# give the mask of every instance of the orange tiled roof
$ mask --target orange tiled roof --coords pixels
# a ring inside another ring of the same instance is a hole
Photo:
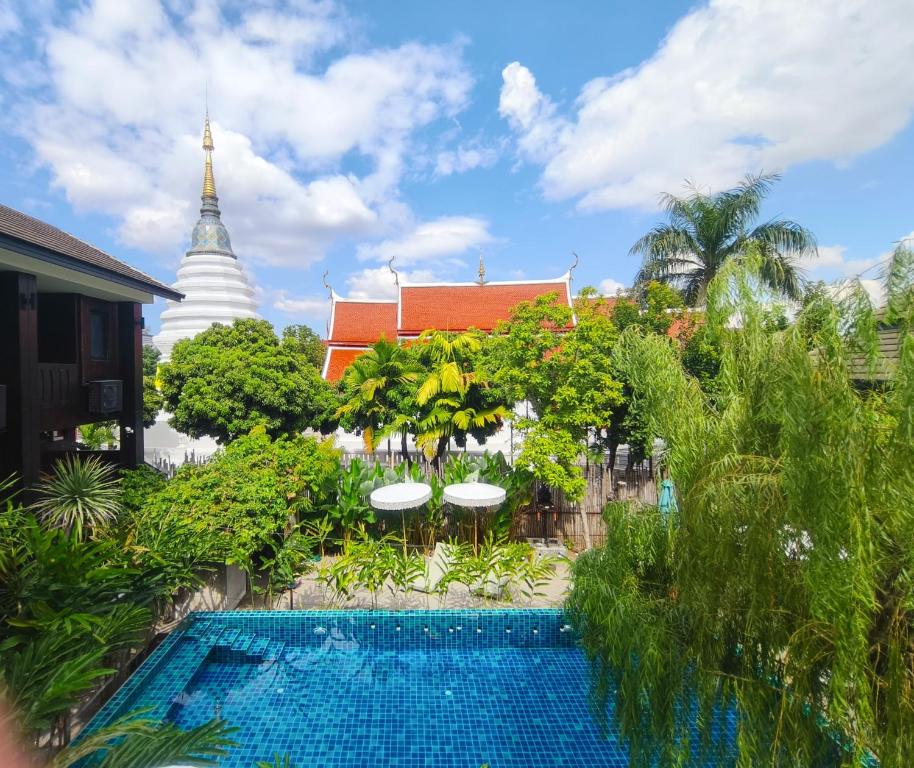
[[[543,294],[557,293],[559,302],[567,303],[569,299],[567,281],[502,283],[450,285],[402,286],[400,292],[400,319],[398,331],[400,335],[415,335],[429,329],[460,332],[472,327],[487,332],[493,330],[500,321],[509,319],[512,308],[524,301],[532,301]]]
[[[328,342],[332,344],[357,344],[364,345],[376,342],[383,336],[392,341],[397,340],[397,306],[395,302],[337,300],[334,301],[332,322]]]
[[[325,362],[323,378],[330,382],[335,382],[340,380],[346,368],[367,350],[364,348],[331,348],[327,349],[327,358]]]

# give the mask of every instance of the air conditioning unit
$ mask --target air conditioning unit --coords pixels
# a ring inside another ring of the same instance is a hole
[[[121,411],[123,406],[122,380],[95,380],[88,383],[89,391],[89,411],[94,414],[108,414]]]

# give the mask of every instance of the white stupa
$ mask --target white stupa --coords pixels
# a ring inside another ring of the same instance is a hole
[[[230,324],[236,319],[257,318],[257,306],[253,298],[254,292],[232,249],[229,235],[221,219],[212,166],[212,154],[214,147],[207,114],[205,122],[203,141],[205,157],[201,215],[192,233],[191,247],[182,259],[173,287],[186,297],[180,302],[168,301],[166,310],[162,311],[160,333],[154,337],[155,346],[161,351],[163,361],[168,361],[174,344],[180,339],[189,338],[210,327],[213,323]]]
[[[181,339],[190,338],[207,329],[214,323],[231,324],[235,319],[258,318],[253,288],[233,251],[228,233],[221,220],[212,166],[213,142],[207,113],[204,127],[203,146],[205,157],[201,215],[193,230],[190,248],[182,259],[173,288],[186,296],[181,302],[169,301],[161,316],[160,333],[153,338],[153,343],[162,353],[162,362],[169,361],[174,344]],[[214,440],[208,437],[194,439],[175,430],[167,423],[171,415],[164,411],[158,414],[155,424],[144,432],[144,452],[147,461],[161,467],[206,459],[219,447]]]

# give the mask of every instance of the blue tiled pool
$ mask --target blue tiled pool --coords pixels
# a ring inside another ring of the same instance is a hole
[[[503,610],[499,611],[323,612],[238,612],[193,614],[140,668],[89,725],[96,728],[140,706],[153,706],[154,715],[189,728],[219,715],[240,729],[233,737],[239,744],[222,763],[226,766],[251,768],[256,760],[271,760],[274,753],[289,753],[296,767],[344,768],[372,766],[490,768],[566,766],[626,766],[628,759],[613,733],[602,739],[588,711],[589,666],[559,610]]]

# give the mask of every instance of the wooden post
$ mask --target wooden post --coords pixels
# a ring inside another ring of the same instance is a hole
[[[123,407],[119,418],[120,430],[120,464],[126,468],[135,468],[144,462],[143,441],[143,425],[142,326],[142,308],[140,304],[132,302],[119,302],[118,307],[118,357],[123,390]]]
[[[38,480],[40,469],[40,389],[38,377],[37,284],[35,276],[16,272],[0,272],[0,379],[7,388],[7,431],[0,434],[0,480],[15,471],[20,477],[23,488],[28,488]]]

